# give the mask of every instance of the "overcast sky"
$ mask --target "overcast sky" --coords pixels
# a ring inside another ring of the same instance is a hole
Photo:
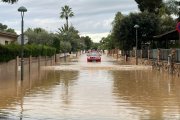
[[[73,25],[80,33],[80,35],[89,35],[92,39],[93,41],[98,42],[102,37],[107,36],[111,29],[111,24],[114,18],[116,13],[119,11],[123,13],[123,14],[127,14],[130,12],[136,12],[138,11],[137,4],[133,1],[135,0],[40,0],[42,1],[34,0],[19,0],[19,2],[12,5],[10,4],[0,2],[0,23],[2,23],[8,25],[8,27],[15,29],[18,33],[20,33],[21,27],[21,21],[20,12],[19,14],[17,10],[20,6],[24,6],[29,10],[25,14],[25,29],[30,28],[42,27],[43,28],[50,32],[56,32],[65,22],[65,20],[60,19],[59,16],[61,9],[64,5],[67,5],[71,7],[73,12],[74,12],[75,16],[69,19],[69,23]]]

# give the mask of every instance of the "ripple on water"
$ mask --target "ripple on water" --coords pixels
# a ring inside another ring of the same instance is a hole
[[[80,65],[72,65],[74,64],[70,65],[72,64],[68,65],[54,66],[51,66],[43,67],[44,70],[63,70],[70,71],[77,70],[75,71],[80,70],[90,70],[88,69],[93,70],[93,69],[96,70],[119,70],[123,71],[130,70],[152,70],[152,66],[144,66],[128,65],[106,65],[96,64]]]

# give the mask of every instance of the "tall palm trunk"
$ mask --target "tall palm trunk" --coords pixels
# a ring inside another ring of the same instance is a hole
[[[66,20],[67,30],[67,32],[69,28],[68,21],[68,17],[66,17]]]

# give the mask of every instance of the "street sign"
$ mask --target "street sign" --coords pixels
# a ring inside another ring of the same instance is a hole
[[[176,27],[176,31],[177,29],[180,34],[180,22],[178,22]]]
[[[21,44],[21,35],[19,35],[17,39],[18,44],[22,45]],[[28,38],[25,34],[24,37],[24,44],[28,43]]]

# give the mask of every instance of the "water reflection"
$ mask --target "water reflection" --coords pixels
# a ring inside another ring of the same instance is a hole
[[[72,87],[75,83],[75,80],[79,79],[78,78],[78,72],[76,71],[68,71],[70,72],[66,71],[62,71],[58,73],[60,73],[60,77],[59,81],[60,80],[59,82],[62,86],[62,90],[63,92],[61,94],[61,98],[63,99],[63,103],[67,105],[71,103],[71,99],[72,93],[70,89],[72,89],[71,85]]]
[[[113,66],[118,67],[116,62],[112,62],[111,58],[106,58],[106,56],[102,56],[104,62],[98,63],[87,63],[85,57],[78,59],[82,62],[61,63],[60,65],[56,65],[62,69],[42,70],[38,72],[37,70],[31,71],[31,75],[26,78],[23,82],[16,80],[0,80],[0,119],[17,120],[15,119],[26,120],[120,120],[118,119],[127,120],[169,120],[180,119],[180,82],[178,78],[174,78],[165,74],[149,70],[130,70],[128,65],[128,70],[110,69]],[[72,68],[78,66],[80,66],[77,70]]]
[[[175,78],[172,77],[162,73],[149,71],[128,71],[130,72],[124,71],[114,71],[112,72],[114,79],[114,87],[113,92],[116,97],[117,95],[116,102],[119,102],[119,98],[127,101],[132,104],[126,106],[133,109],[133,108],[137,108],[139,109],[140,119],[145,120],[143,119],[158,120],[171,119],[180,118],[180,114],[179,116],[180,110],[180,98],[179,93],[180,89],[179,84],[180,86],[180,81]],[[117,103],[121,106],[123,104],[121,103]]]
[[[48,95],[54,91],[55,86],[60,85],[62,86],[62,89],[58,91],[62,91],[61,96],[59,99],[62,99],[63,103],[66,104],[70,104],[71,98],[72,93],[68,91],[73,88],[72,87],[74,83],[75,85],[75,81],[78,77],[78,71],[73,71],[69,73],[64,71],[56,71],[58,72],[50,71],[41,71],[40,78],[24,80],[25,81],[18,81],[14,80],[6,81],[1,80],[0,89],[1,89],[0,94],[1,98],[0,99],[0,119],[18,119],[22,120],[24,118],[31,118],[32,114],[28,116],[29,115],[24,115],[25,111],[36,109],[31,107],[37,107],[32,105],[34,103],[29,103],[27,102],[29,98],[38,97],[40,97],[37,95],[42,95],[41,98],[37,98],[42,102],[38,103],[41,104],[44,100],[42,96],[48,94]],[[43,107],[41,106],[37,106],[38,107]]]

